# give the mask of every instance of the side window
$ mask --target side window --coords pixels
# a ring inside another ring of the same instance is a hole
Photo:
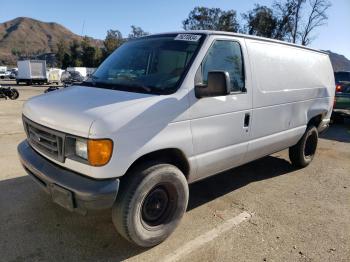
[[[201,66],[202,75],[201,76],[203,83],[207,83],[207,77],[209,71],[225,71],[229,73],[231,86],[231,91],[235,92],[244,90],[244,86],[245,82],[243,60],[239,43],[234,41],[220,40],[216,40],[209,50]]]

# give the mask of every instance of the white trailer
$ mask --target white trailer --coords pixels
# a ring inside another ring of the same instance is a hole
[[[52,68],[47,71],[48,83],[54,83],[59,84],[61,79],[61,76],[64,71],[64,70],[56,68]]]
[[[21,83],[19,82],[24,82],[28,85],[35,84],[42,84],[47,83],[48,79],[47,78],[46,65],[46,61],[44,60],[22,60],[24,61],[19,61],[17,62],[18,68],[18,72],[16,80],[17,84]]]

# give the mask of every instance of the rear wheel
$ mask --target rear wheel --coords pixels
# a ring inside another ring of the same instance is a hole
[[[314,126],[309,126],[306,130],[304,134],[297,144],[289,148],[289,157],[293,165],[297,167],[305,167],[310,164],[313,159],[316,152],[318,140],[318,132],[316,127]]]
[[[19,96],[19,94],[18,90],[13,88],[12,90],[11,88],[11,96],[9,98],[12,100],[16,100]]]
[[[159,163],[147,164],[135,169],[122,180],[120,195],[112,209],[112,220],[117,230],[123,237],[139,246],[148,247],[156,245],[162,242],[172,233],[179,223],[187,207],[188,199],[188,186],[187,181],[183,173],[176,167],[172,165]]]

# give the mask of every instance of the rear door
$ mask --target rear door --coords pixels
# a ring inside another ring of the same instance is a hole
[[[224,96],[212,97],[197,99],[192,91],[191,104],[190,110],[191,116],[191,126],[195,158],[197,165],[197,170],[196,177],[192,180],[197,180],[238,165],[243,161],[247,148],[250,132],[250,126],[252,103],[252,97],[249,64],[244,39],[225,36],[211,36],[206,43],[208,50],[197,70],[194,83],[206,83],[209,71],[225,71],[229,73],[231,82],[231,94]]]

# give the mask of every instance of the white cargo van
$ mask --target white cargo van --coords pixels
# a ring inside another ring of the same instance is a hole
[[[334,97],[335,87],[333,72],[329,57],[326,53],[283,42],[238,34],[208,31],[190,31],[152,35],[128,41],[109,56],[87,81],[80,85],[35,97],[26,102],[23,108],[23,121],[27,137],[18,147],[20,159],[28,174],[52,197],[53,201],[69,210],[84,213],[90,209],[112,208],[112,220],[118,232],[128,240],[141,246],[152,246],[158,244],[172,233],[186,210],[189,194],[188,184],[287,148],[293,165],[304,168],[311,162],[316,152],[318,134],[328,126]]]

